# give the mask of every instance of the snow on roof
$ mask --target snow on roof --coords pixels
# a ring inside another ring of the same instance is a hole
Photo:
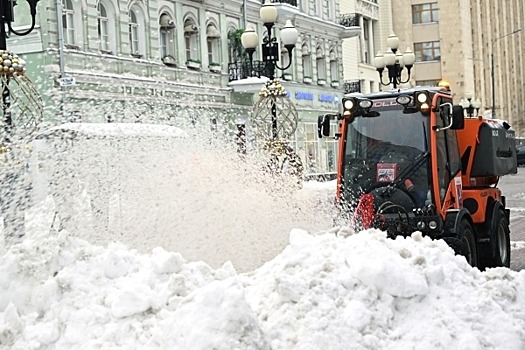
[[[109,136],[114,136],[129,137],[133,136],[154,137],[186,137],[187,133],[180,128],[168,125],[156,124],[132,123],[65,123],[51,128],[38,135],[37,138],[56,136],[65,133],[69,133],[77,135],[94,136],[104,137]]]

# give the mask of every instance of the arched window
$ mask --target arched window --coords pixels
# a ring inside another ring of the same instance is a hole
[[[213,70],[217,70],[217,67],[220,67],[220,33],[217,29],[215,25],[209,24],[206,30],[207,45],[208,57],[208,63]]]
[[[199,42],[198,40],[199,28],[191,18],[187,18],[184,23],[184,32],[185,44],[186,58],[187,62],[200,63],[200,55],[198,47]]]
[[[323,51],[321,47],[316,48],[316,62],[317,76],[318,82],[322,81],[326,82],[326,65],[325,56]]]
[[[146,25],[146,21],[143,10],[140,6],[140,1],[130,7],[129,14],[129,38],[130,52],[132,56],[137,57],[142,57],[146,55],[146,41],[145,34],[147,31]]]
[[[279,65],[281,67],[286,67],[290,63],[288,51],[281,43],[281,55]],[[283,76],[284,80],[291,80],[291,67],[288,68],[283,71],[282,70]]]
[[[312,67],[311,56],[311,52],[307,45],[303,43],[302,50],[302,57],[303,75],[303,79],[306,80],[311,80],[306,82],[311,82],[312,76]]]
[[[105,51],[109,51],[109,34],[108,27],[109,21],[107,12],[105,6],[99,2],[98,5],[98,32],[99,46],[100,50]]]
[[[338,82],[339,80],[339,76],[338,61],[337,56],[334,50],[331,50],[329,55],[330,73],[330,78],[332,82]]]
[[[170,15],[164,12],[160,17],[159,21],[160,29],[160,52],[162,61],[167,65],[176,65],[175,52],[175,33],[176,27],[175,23]]]
[[[138,22],[137,15],[134,9],[131,9],[129,13],[129,34],[130,50],[132,55],[136,55],[140,56],[139,47],[139,26]]]
[[[63,35],[65,44],[73,45],[75,44],[74,13],[74,9],[72,0],[64,0],[63,5],[63,12],[62,16],[63,26]]]

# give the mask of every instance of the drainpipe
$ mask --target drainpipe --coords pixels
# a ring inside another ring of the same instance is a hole
[[[244,29],[248,28],[247,27],[247,0],[243,0],[243,21]]]
[[[60,78],[65,77],[65,71],[64,48],[63,25],[63,16],[62,18],[63,11],[62,4],[62,0],[56,0],[57,27],[58,43],[59,60],[60,74]],[[62,114],[62,118],[63,118],[62,122],[67,122],[65,107],[66,103],[66,87],[62,85],[61,80],[60,83],[62,94],[62,102],[60,108]]]

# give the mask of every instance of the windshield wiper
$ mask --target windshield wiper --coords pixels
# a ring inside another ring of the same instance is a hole
[[[399,184],[403,182],[405,178],[412,176],[419,168],[424,162],[430,154],[428,151],[424,151],[414,159],[414,162],[403,170],[393,181],[386,186],[384,193],[389,193],[394,188],[399,188]]]

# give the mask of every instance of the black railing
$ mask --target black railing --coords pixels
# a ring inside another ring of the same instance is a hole
[[[276,3],[289,4],[289,5],[297,7],[297,0],[274,0],[273,3]],[[261,4],[262,2],[264,5],[265,0],[261,0]]]
[[[229,81],[233,81],[243,79],[250,77],[259,77],[264,76],[269,77],[270,73],[268,69],[265,69],[265,63],[261,61],[254,61],[251,67],[249,62],[237,62],[229,63],[228,66]]]
[[[345,81],[343,86],[345,93],[350,93],[361,92],[361,85],[359,80],[354,80],[350,81]]]
[[[359,26],[359,22],[358,17],[356,14],[350,14],[346,13],[348,14],[342,14],[340,17],[339,24],[344,26],[346,27],[350,27]]]

